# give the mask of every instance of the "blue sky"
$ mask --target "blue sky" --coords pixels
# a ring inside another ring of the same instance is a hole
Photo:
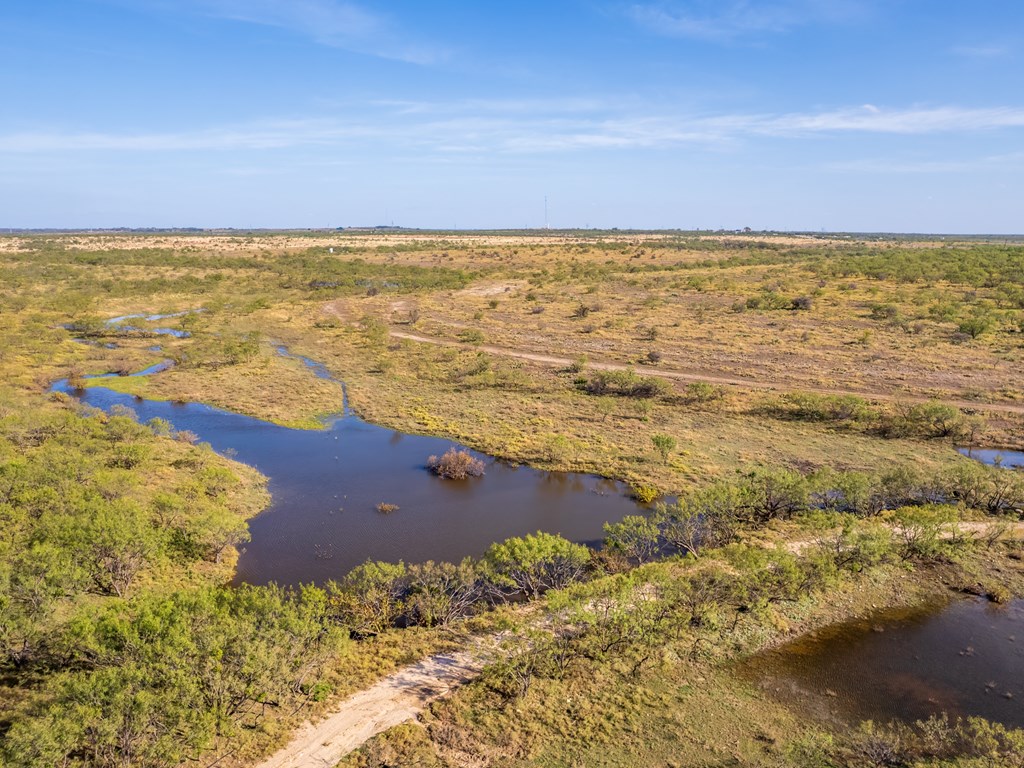
[[[447,228],[543,226],[546,194],[551,227],[656,227],[1015,233],[1024,231],[1024,8],[1020,0],[522,0],[516,3],[301,0],[5,0],[0,12],[0,227],[192,226],[305,227],[389,224]]]

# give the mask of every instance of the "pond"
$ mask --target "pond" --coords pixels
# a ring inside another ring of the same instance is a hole
[[[951,716],[979,716],[1013,727],[1024,727],[1024,600],[1000,606],[979,598],[958,600],[944,606],[881,611],[866,618],[833,625],[754,658],[744,664],[744,672],[754,676],[764,688],[781,699],[819,717],[850,722],[869,720],[884,722],[894,719],[910,722],[945,713]]]
[[[320,431],[292,429],[200,404],[146,400],[98,386],[77,391],[62,381],[53,386],[89,405],[108,411],[117,404],[132,408],[143,422],[156,418],[168,420],[176,429],[192,431],[216,450],[255,467],[269,477],[272,505],[249,522],[251,541],[242,548],[235,581],[256,584],[320,583],[340,576],[367,559],[394,561],[456,560],[481,555],[492,542],[541,530],[594,546],[601,541],[604,522],[616,522],[641,508],[629,498],[624,484],[584,474],[549,472],[508,464],[476,453],[486,464],[484,476],[463,481],[441,480],[426,469],[428,456],[442,454],[454,444],[448,440],[406,434],[367,423],[346,410]],[[323,365],[298,357],[321,378],[331,378]],[[399,506],[387,515],[376,510],[380,502]],[[155,373],[167,366],[161,362],[140,373]]]
[[[1024,451],[1018,451],[998,449],[970,448],[958,448],[957,450],[963,455],[989,465],[998,465],[1002,467],[1015,469],[1024,468]]]

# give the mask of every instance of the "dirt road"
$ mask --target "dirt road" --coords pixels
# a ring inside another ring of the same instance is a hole
[[[480,645],[474,645],[468,650],[433,656],[388,676],[370,688],[346,699],[325,719],[315,724],[307,724],[294,733],[289,744],[260,764],[257,768],[332,768],[347,754],[360,746],[371,737],[417,716],[429,702],[448,693],[478,675],[486,661],[486,654]]]
[[[475,641],[462,650],[430,657],[386,677],[370,688],[347,698],[326,718],[315,724],[308,723],[293,734],[290,743],[255,768],[332,768],[346,755],[374,736],[390,728],[415,718],[432,701],[449,693],[459,686],[473,680],[494,656],[502,634]],[[951,537],[954,533],[978,537],[985,536],[993,523],[971,521],[957,523],[955,529],[944,532],[943,537]],[[815,540],[791,541],[785,544],[786,549],[797,554],[819,542]],[[1003,536],[1018,537],[1024,535],[1024,523],[1014,523],[1001,532]]]
[[[790,384],[752,379],[724,376],[711,371],[682,371],[649,366],[593,361],[589,361],[586,367],[596,370],[633,370],[640,374],[678,381],[691,382],[699,381],[714,384],[764,390],[808,392],[833,395],[855,395],[868,399],[892,402],[926,402],[935,398],[900,393],[806,386],[794,387]],[[516,358],[549,365],[568,366],[573,361],[566,357],[485,344],[472,344],[402,331],[391,330],[390,337],[429,344],[476,350],[495,355]],[[963,409],[999,413],[1024,414],[1024,405],[1005,403],[989,403],[970,400],[950,399],[942,398],[943,402]]]

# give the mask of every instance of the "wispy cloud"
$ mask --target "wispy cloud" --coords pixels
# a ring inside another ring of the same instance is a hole
[[[782,33],[805,25],[847,23],[864,17],[866,11],[864,3],[853,0],[767,0],[761,3],[750,0],[667,0],[663,2],[636,3],[628,7],[627,14],[632,20],[648,30],[661,35],[724,42],[757,35]]]
[[[272,150],[299,147],[349,147],[379,145],[392,152],[409,149],[435,153],[540,153],[595,149],[661,148],[690,144],[724,147],[754,137],[789,139],[856,134],[883,134],[901,136],[940,134],[967,134],[1024,128],[1024,107],[965,108],[948,106],[889,109],[871,105],[821,112],[774,114],[727,114],[703,116],[639,114],[634,106],[616,113],[581,99],[578,110],[561,111],[558,104],[539,102],[526,109],[525,103],[511,100],[505,106],[495,100],[488,111],[468,102],[434,103],[385,102],[367,106],[358,117],[268,121],[179,132],[126,133],[33,131],[0,135],[0,153],[234,151]]]
[[[947,160],[913,160],[886,158],[873,158],[829,163],[823,166],[826,170],[844,173],[899,174],[941,174],[998,170],[1010,172],[1024,170],[1024,151],[969,159]]]
[[[963,57],[981,59],[994,59],[1005,58],[1009,56],[1012,51],[1007,46],[996,44],[982,44],[980,45],[962,45],[954,46],[951,50],[955,54]]]
[[[392,18],[346,0],[142,0],[141,6],[168,12],[183,13],[281,29],[319,44],[390,59],[426,64],[446,58],[448,53],[442,48],[413,41]]]
[[[773,116],[726,118],[719,121],[723,127],[760,134],[795,137],[823,133],[846,133],[851,132],[914,135],[941,133],[968,133],[1006,128],[1024,127],[1024,107],[974,108],[943,107],[890,110],[868,104],[861,107],[816,113],[799,113]]]

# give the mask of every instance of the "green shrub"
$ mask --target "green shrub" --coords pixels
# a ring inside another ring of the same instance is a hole
[[[492,544],[484,555],[483,563],[489,578],[498,587],[517,593],[523,593],[535,597],[548,590],[562,588],[583,578],[592,553],[586,546],[575,544],[560,536],[543,532],[522,537],[511,538],[501,543]]]
[[[669,389],[668,383],[658,377],[641,376],[631,370],[603,370],[594,372],[589,378],[583,380],[582,387],[586,392],[596,395],[613,395],[643,399],[652,398],[664,395]]]

